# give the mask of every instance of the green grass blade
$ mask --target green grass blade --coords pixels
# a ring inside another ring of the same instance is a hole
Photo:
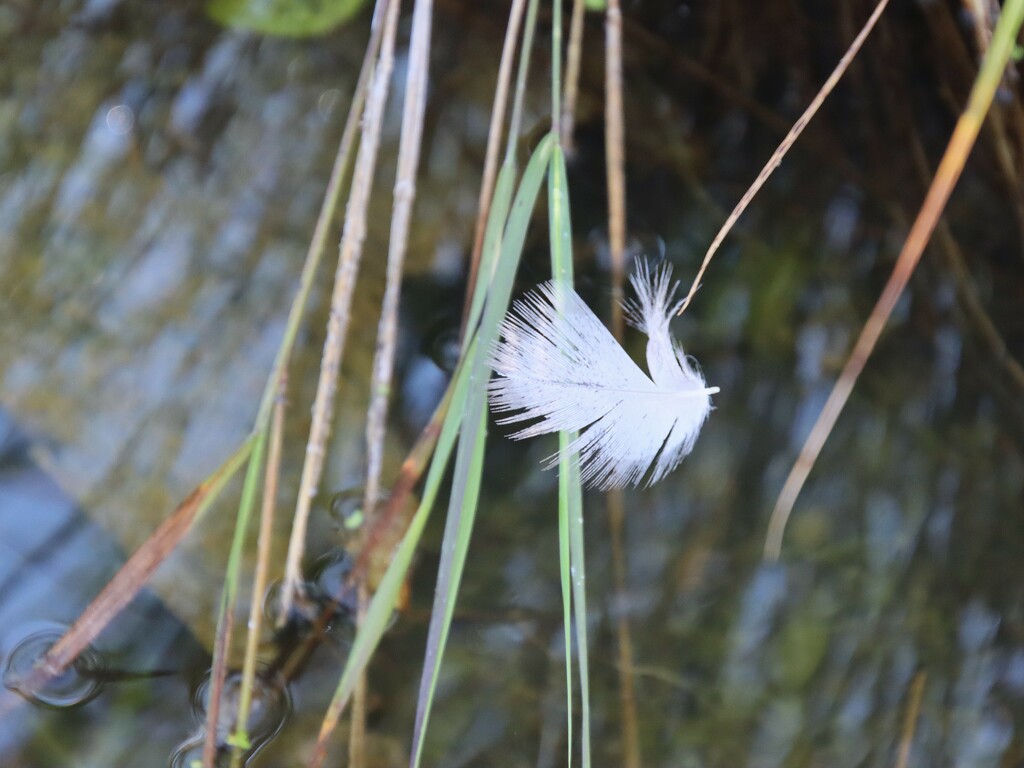
[[[569,445],[572,439],[571,433],[559,432],[559,474],[558,519],[560,580],[562,593],[565,659],[567,731],[567,768],[571,768],[573,749],[573,687],[572,680],[573,658],[572,629],[572,595],[570,537],[570,525],[569,476],[565,469],[566,464],[570,462]]]
[[[434,603],[431,615],[423,674],[421,680],[410,766],[418,768],[444,650],[448,635],[478,502],[486,432],[488,364],[488,351],[497,339],[499,327],[507,309],[529,221],[557,139],[549,134],[538,145],[525,170],[504,231],[499,258],[483,310],[479,334],[479,347],[467,362],[470,366],[470,385],[456,459],[455,469]]]
[[[576,433],[562,432],[559,436],[559,544],[566,654],[566,680],[568,724],[568,766],[572,765],[572,604],[575,603],[576,633],[581,695],[581,731],[583,766],[590,768],[589,690],[586,621],[586,610],[582,507],[582,492],[578,459],[568,451],[569,445],[577,437]],[[573,283],[572,233],[566,168],[564,154],[559,146],[553,152],[548,178],[549,190],[548,201],[552,271],[554,279],[571,288]]]
[[[571,567],[580,685],[581,707],[581,732],[580,736],[583,768],[591,768],[588,641],[585,578],[585,549],[584,545],[582,489],[579,464],[573,460],[568,468],[569,480],[569,501],[568,514],[569,522]]]
[[[427,523],[460,428],[469,382],[469,369],[464,361],[457,370],[449,391],[450,400],[427,475],[421,500],[407,530],[367,608],[367,613],[359,626],[321,730],[321,738],[330,733],[351,696],[360,674],[366,667],[391,619],[392,614],[424,529]],[[470,346],[466,360],[475,353],[477,347],[475,343]]]
[[[227,669],[227,650],[229,639],[229,614],[234,611],[237,598],[239,577],[246,538],[261,478],[263,461],[269,429],[264,427],[257,434],[249,460],[236,520],[219,608],[210,686],[211,699],[208,705],[208,733],[216,730],[220,702],[214,699],[213,694],[220,691]],[[245,730],[245,723],[241,722],[229,741],[235,748],[246,749],[250,745]]]

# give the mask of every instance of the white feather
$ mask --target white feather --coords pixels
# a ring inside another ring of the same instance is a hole
[[[649,485],[675,468],[691,449],[711,409],[710,397],[719,388],[707,386],[693,359],[687,357],[671,335],[669,323],[680,304],[670,305],[678,284],[671,284],[668,267],[651,274],[643,263],[631,278],[638,300],[624,304],[629,322],[648,335],[647,360],[650,376],[643,372],[576,293],[559,282],[546,282],[514,303],[501,328],[503,338],[492,351],[491,366],[498,375],[489,385],[492,409],[497,413],[515,412],[498,423],[510,423],[541,419],[511,436],[518,439],[563,430],[581,432],[570,448],[580,451],[582,479],[586,485],[605,489],[639,484],[650,469]],[[548,466],[558,462],[555,455]]]

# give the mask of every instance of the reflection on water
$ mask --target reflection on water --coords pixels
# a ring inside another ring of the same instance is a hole
[[[85,704],[101,692],[102,685],[101,677],[103,662],[94,649],[86,649],[63,674],[49,678],[40,684],[33,684],[32,673],[47,652],[68,629],[65,625],[54,624],[28,632],[15,642],[8,638],[9,647],[5,653],[2,675],[4,687],[19,694],[34,703],[59,709]],[[17,627],[23,634],[31,625]]]
[[[275,734],[284,724],[291,707],[287,686],[259,675],[255,679],[247,728],[250,746],[246,753],[246,765]],[[205,721],[209,697],[210,681],[208,675],[196,690],[193,696],[194,717],[198,725],[196,731],[178,746],[170,757],[170,768],[191,768],[197,759],[201,765],[204,741],[206,736]],[[218,748],[216,765],[230,765],[230,754],[241,691],[241,674],[235,673],[228,676],[225,680],[218,720],[216,743]]]
[[[965,305],[967,280],[1013,361],[1024,359],[1017,183],[1021,112],[1010,107],[979,148],[947,215],[952,237],[968,265],[966,278],[940,241],[926,257],[799,500],[778,565],[760,564],[764,527],[777,491],[888,271],[921,194],[912,143],[934,161],[970,74],[972,35],[946,4],[896,4],[845,83],[726,243],[675,333],[722,390],[697,449],[674,475],[655,488],[626,495],[627,594],[613,601],[602,497],[586,499],[596,763],[620,764],[613,621],[624,614],[634,630],[638,709],[645,764],[669,766],[887,766],[895,764],[907,718],[915,725],[908,765],[1015,766],[1024,756],[1024,596],[1018,575],[1024,539],[1024,398],[984,324]],[[324,187],[366,32],[364,20],[325,38],[299,42],[221,31],[193,7],[0,8],[0,339],[0,634],[6,659],[35,621],[71,622],[132,548],[237,444],[251,424]],[[726,0],[685,9],[667,0],[626,9],[630,225],[647,256],[667,258],[681,277],[692,275],[717,226],[836,59],[864,10],[856,3],[816,6]],[[429,764],[558,766],[565,745],[554,474],[536,471],[553,443],[514,445],[492,424],[486,487],[426,750]],[[64,766],[72,749],[84,765],[160,765],[197,747],[188,695],[206,660],[233,511],[230,499],[206,517],[141,598],[96,644],[110,670],[187,670],[174,678],[118,680],[71,714],[20,706],[0,720],[0,763]],[[497,15],[458,1],[440,4],[422,178],[405,289],[388,477],[444,389],[461,308],[461,267],[469,241],[501,24]],[[361,483],[366,384],[380,299],[398,110],[391,108],[348,358],[327,490]],[[371,675],[370,751],[381,766],[402,764],[414,710],[439,529],[421,553],[408,614],[393,626]],[[601,314],[610,296],[603,235],[605,219],[600,55],[585,57],[579,133],[570,172],[581,294]],[[289,693],[296,709],[256,761],[284,768],[303,764],[347,650],[344,642],[329,642],[300,663],[288,690],[276,687],[265,739],[277,731]],[[304,329],[292,386],[280,528],[287,524],[322,334],[318,319]],[[311,564],[343,543],[326,492],[313,519]],[[522,269],[523,290],[549,276],[540,220]],[[348,561],[332,553],[319,573],[323,590],[335,588]],[[525,124],[543,124],[548,97],[538,85]],[[345,616],[331,633],[348,638]]]

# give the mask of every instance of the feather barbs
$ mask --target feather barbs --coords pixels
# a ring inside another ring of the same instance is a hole
[[[711,409],[710,397],[719,388],[706,386],[703,375],[670,334],[669,323],[680,304],[671,305],[678,284],[672,284],[668,267],[651,273],[644,264],[630,277],[638,298],[623,305],[630,322],[648,335],[647,356],[649,376],[642,371],[573,289],[559,282],[547,282],[515,301],[502,326],[502,339],[491,352],[491,366],[497,375],[489,384],[492,411],[504,415],[498,423],[533,422],[511,436],[520,439],[557,431],[579,431],[569,450],[579,451],[583,483],[604,489],[639,484],[646,475],[652,484],[676,467],[691,449]]]

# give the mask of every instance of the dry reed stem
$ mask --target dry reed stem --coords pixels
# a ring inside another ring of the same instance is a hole
[[[619,0],[609,0],[606,13],[605,32],[606,64],[605,73],[606,107],[605,111],[606,165],[608,193],[609,243],[612,291],[611,310],[613,336],[621,341],[624,329],[622,303],[625,268],[626,207],[622,53],[622,16]],[[615,616],[617,646],[621,736],[623,741],[623,763],[626,768],[640,768],[641,756],[633,669],[633,647],[628,617],[625,611],[626,597],[626,567],[624,545],[624,496],[621,490],[612,490],[606,496],[613,565]]]
[[[378,0],[387,4],[381,50],[368,95],[363,122],[363,130],[347,207],[321,365],[321,371],[313,407],[313,416],[302,474],[285,568],[280,621],[286,620],[297,597],[303,594],[301,567],[312,500],[317,494],[333,419],[333,411],[339,370],[349,323],[353,291],[366,233],[366,218],[379,146],[381,127],[393,65],[399,1],[395,0]]]
[[[912,681],[905,717],[903,724],[895,768],[906,768],[909,762],[910,752],[917,726],[926,680],[926,671],[920,670],[915,675]]]
[[[394,365],[401,285],[411,217],[416,191],[416,175],[421,149],[428,76],[431,29],[432,0],[416,0],[414,8],[405,94],[389,244],[385,291],[382,304],[371,384],[371,399],[367,415],[367,469],[364,493],[364,513],[372,518],[379,491],[388,402]]]
[[[432,0],[417,0],[414,7],[400,139],[390,232],[385,292],[383,296],[371,382],[371,398],[367,414],[366,436],[367,444],[367,466],[363,505],[365,517],[373,520],[379,492],[388,406],[397,340],[399,302],[411,218],[416,189],[416,176],[421,149],[428,77],[432,14]],[[355,768],[365,766],[366,677],[364,673],[359,676],[353,701],[349,764]],[[361,624],[368,598],[365,582],[358,585],[359,604],[355,625]]]
[[[569,42],[567,48],[563,106],[561,118],[561,132],[560,143],[567,155],[573,151],[573,142],[576,106],[578,99],[579,82],[581,65],[585,4],[584,0],[574,0],[570,24]]]
[[[513,0],[511,8],[500,60],[486,148],[484,169],[478,201],[478,210],[469,267],[469,273],[463,315],[463,324],[467,323],[481,257],[484,237],[499,166],[499,151],[507,106],[513,61],[515,57],[516,44],[527,0]],[[462,333],[469,333],[471,329],[464,329]]]
[[[998,83],[979,80],[972,91],[967,107],[958,120],[929,190],[900,252],[893,270],[817,420],[811,430],[784,484],[771,515],[764,551],[765,560],[778,560],[785,527],[796,499],[826,440],[837,420],[887,321],[912,274],[935,228],[983,124]]]
[[[890,0],[880,0],[869,18],[835,68],[802,115],[794,124],[729,216],[713,240],[678,313],[681,315],[688,307],[699,286],[705,272],[717,250],[738,219],[775,170],[844,74],[874,27]]]
[[[324,253],[334,214],[337,209],[343,182],[346,175],[359,122],[365,101],[368,84],[373,72],[375,59],[380,46],[383,28],[381,17],[386,1],[377,3],[371,24],[371,32],[353,97],[327,187],[300,277],[298,290],[287,320],[283,343],[278,352],[257,418],[257,426],[261,425],[269,416],[278,395],[279,385],[286,372],[297,333],[312,285]]]

